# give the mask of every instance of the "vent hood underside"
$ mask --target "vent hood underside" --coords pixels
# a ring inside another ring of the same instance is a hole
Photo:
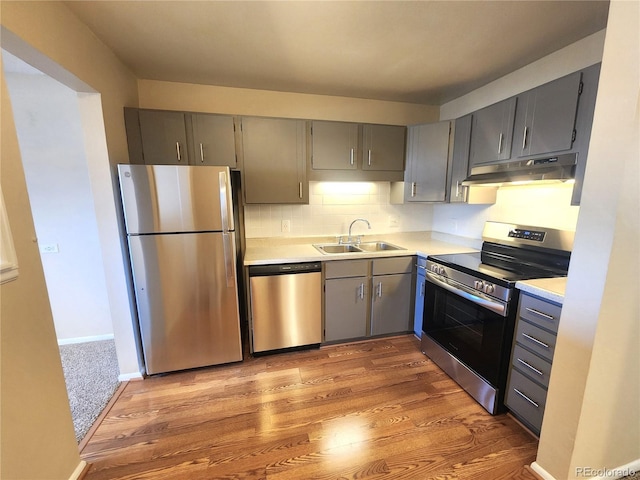
[[[463,181],[461,185],[494,185],[514,182],[543,181],[555,180],[565,181],[574,179],[577,159],[577,153],[533,160],[522,160],[472,167],[470,176]]]

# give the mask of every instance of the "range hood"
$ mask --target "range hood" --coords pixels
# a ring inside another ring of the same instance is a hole
[[[463,181],[461,185],[497,185],[514,182],[545,181],[555,180],[562,181],[574,179],[577,159],[577,153],[563,155],[545,158],[512,161],[504,163],[477,166],[472,168],[470,176]]]

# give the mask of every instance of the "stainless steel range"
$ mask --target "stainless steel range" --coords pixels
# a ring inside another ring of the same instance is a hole
[[[575,232],[546,228],[494,222],[487,222],[484,226],[482,252],[431,256],[427,257],[425,300],[422,340],[422,351],[457,382],[492,415],[506,410],[503,403],[519,295],[519,291],[515,287],[516,282],[522,280],[563,276],[567,274]]]

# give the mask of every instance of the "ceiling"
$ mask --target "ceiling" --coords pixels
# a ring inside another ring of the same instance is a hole
[[[340,96],[437,105],[443,104],[606,27],[609,1],[203,1],[66,1],[64,3],[141,79]]]

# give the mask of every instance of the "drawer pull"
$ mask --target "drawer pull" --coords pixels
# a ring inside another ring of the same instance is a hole
[[[539,404],[534,401],[527,396],[516,388],[513,388],[514,391],[523,398],[537,408],[539,408]]]
[[[531,365],[527,362],[519,358],[517,358],[517,361],[526,367],[530,369],[539,375],[543,377],[544,373]]]
[[[549,345],[525,333],[522,333],[523,336],[529,340],[530,340],[543,347],[549,349],[550,347]]]
[[[549,315],[534,309],[526,307],[526,311],[539,316],[545,319],[550,320],[555,320],[555,317],[551,315]]]

